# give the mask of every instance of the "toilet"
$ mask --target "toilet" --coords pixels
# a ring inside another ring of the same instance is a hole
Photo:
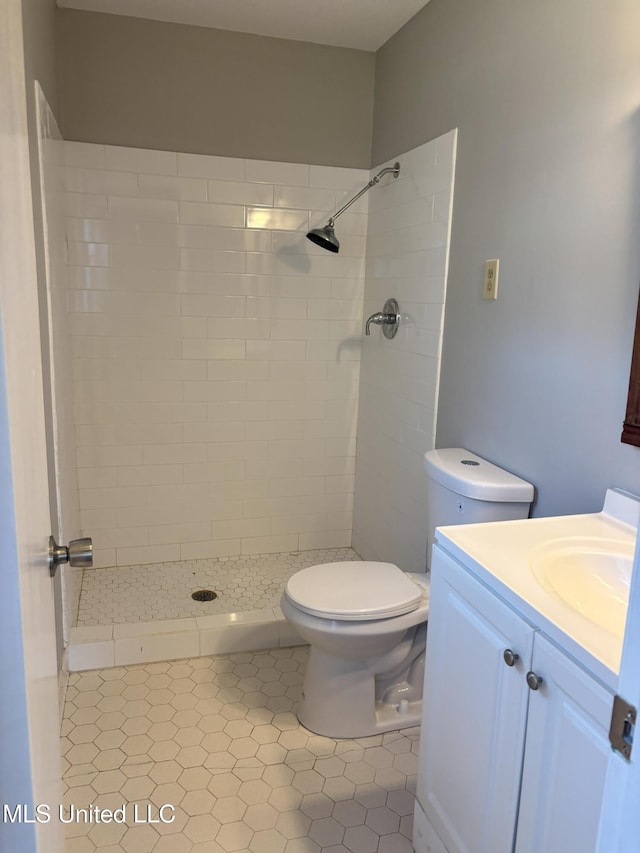
[[[421,717],[429,598],[428,573],[405,572],[389,562],[357,561],[316,565],[299,571],[288,580],[280,602],[284,616],[311,647],[301,697],[296,710],[300,723],[313,732],[335,738],[363,737],[419,724]],[[531,484],[460,447],[430,451],[425,454],[424,465],[427,476],[427,516],[425,520],[429,559],[436,528],[443,525],[527,518],[534,492]]]

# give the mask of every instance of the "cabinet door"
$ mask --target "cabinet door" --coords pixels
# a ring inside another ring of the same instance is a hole
[[[450,853],[512,853],[515,828],[529,693],[524,676],[530,667],[534,629],[437,546],[433,553],[430,611],[428,629],[423,720],[417,795],[429,820]],[[508,666],[503,659],[504,649],[510,649],[521,657],[514,666]]]
[[[610,750],[608,735],[613,699],[613,695],[538,633],[534,642],[533,671],[544,680],[537,691],[531,691],[522,783],[521,801],[516,840],[516,853],[566,853],[570,851],[589,853],[595,850],[605,777]]]

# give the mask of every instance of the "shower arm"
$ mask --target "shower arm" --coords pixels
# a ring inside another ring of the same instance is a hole
[[[378,183],[385,174],[393,173],[395,179],[398,177],[400,170],[400,165],[398,161],[393,167],[385,167],[376,175],[352,198],[344,205],[329,219],[327,224],[332,227],[336,219],[362,196]]]

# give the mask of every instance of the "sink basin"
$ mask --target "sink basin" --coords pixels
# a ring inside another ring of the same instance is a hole
[[[585,537],[554,539],[533,550],[530,556],[530,565],[534,575],[543,588],[594,624],[617,635],[624,633],[634,552],[634,545],[628,541]]]

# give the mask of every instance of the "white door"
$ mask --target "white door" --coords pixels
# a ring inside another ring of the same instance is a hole
[[[532,671],[543,680],[537,690],[531,690],[523,770],[520,809],[516,833],[516,853],[566,853],[570,851],[595,853],[600,813],[608,759],[610,752],[608,734],[613,694],[573,662],[545,638],[538,633],[535,638]]]
[[[533,628],[437,547],[433,552],[425,683],[424,714],[421,735],[417,799],[449,853],[512,853],[516,820],[529,691],[525,682],[525,673],[530,666],[534,633]],[[520,657],[510,666],[504,661],[507,649]]]
[[[598,853],[636,853],[640,848],[640,742],[640,720],[636,723],[635,739],[629,763],[617,752],[610,752],[602,811],[598,847]],[[618,694],[635,707],[640,710],[640,537],[638,537],[632,577],[624,643],[619,677]]]
[[[52,584],[47,567],[47,548],[50,523],[38,303],[28,151],[21,0],[4,0],[0,5],[0,533],[2,544],[0,618],[0,803],[26,806],[20,822],[0,821],[0,849],[25,853],[61,853],[62,836],[56,817],[60,799],[56,651]],[[36,804],[51,807],[51,821],[30,823]]]

